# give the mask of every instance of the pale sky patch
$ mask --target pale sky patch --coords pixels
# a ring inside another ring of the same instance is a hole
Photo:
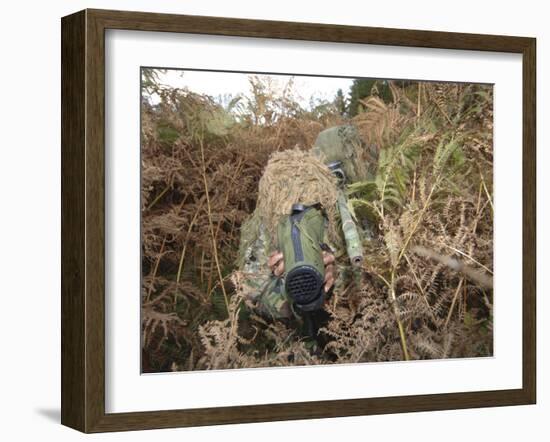
[[[291,78],[293,79],[293,92],[296,100],[301,106],[308,108],[311,101],[323,100],[332,101],[336,95],[338,89],[342,89],[344,95],[346,98],[353,80],[349,78],[281,75],[271,75],[239,73],[183,70],[171,69],[159,75],[160,83],[170,87],[179,88],[187,88],[191,91],[200,94],[205,94],[215,98],[226,95],[237,95],[250,96],[250,86],[249,77],[256,76],[270,77],[275,92],[282,93]]]

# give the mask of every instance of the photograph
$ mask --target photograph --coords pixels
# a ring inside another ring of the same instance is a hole
[[[486,357],[493,356],[493,84],[488,84],[203,70],[166,67],[141,67],[141,372],[148,373]]]

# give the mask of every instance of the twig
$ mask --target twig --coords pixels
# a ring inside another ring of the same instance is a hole
[[[177,277],[176,279],[176,283],[179,284],[183,268],[184,259],[189,238],[190,234],[191,231],[199,214],[202,207],[202,203],[197,209],[194,216],[191,221],[188,228],[186,235],[185,242],[182,251],[178,267]]]
[[[446,244],[442,244],[446,247],[463,256],[483,268],[492,275],[493,271],[478,261],[474,259],[474,258],[458,249]]]
[[[413,177],[412,190],[411,199],[411,203],[414,203],[415,201],[416,185],[417,173],[417,169],[415,164],[415,167]]]
[[[456,302],[464,281],[464,278],[461,278],[452,300],[451,306],[450,306],[448,314],[444,324],[444,328],[446,329],[447,327],[453,312]]]
[[[155,266],[153,270],[152,277],[146,297],[146,301],[149,302],[152,291],[154,286],[154,282],[159,265],[162,254],[163,253],[166,240],[166,236],[165,236],[162,243],[155,265]]]
[[[437,320],[432,310],[432,309],[431,305],[430,305],[425,292],[419,279],[410,261],[409,257],[405,254],[404,257],[406,260],[412,273],[415,280],[415,282],[420,292],[425,303],[432,320],[434,324],[437,324]]]
[[[170,188],[171,186],[170,182],[155,198],[146,209],[146,210],[150,210],[164,195]]]
[[[216,238],[213,225],[209,193],[206,175],[206,169],[204,155],[204,146],[202,137],[199,137],[199,143],[201,152],[202,172],[203,179],[204,183],[205,191],[208,213],[208,219],[212,238],[212,242],[213,254],[216,264],[219,279],[227,311],[228,317],[231,317],[230,313],[228,297],[223,282],[223,278],[219,262],[217,251]]]
[[[396,321],[398,325],[403,354],[406,361],[410,360],[408,351],[406,338],[403,325],[398,313],[396,300],[395,287],[394,274],[392,273],[391,289],[390,289],[392,304]]]
[[[481,182],[486,195],[491,206],[491,209],[494,215],[494,208],[491,195],[490,194],[487,188],[483,175],[480,170],[480,172]]]
[[[416,246],[411,249],[416,254],[433,259],[450,268],[465,275],[480,285],[486,288],[493,288],[493,281],[491,277],[477,270],[466,265],[460,261],[449,256],[443,256],[434,251],[421,246]]]

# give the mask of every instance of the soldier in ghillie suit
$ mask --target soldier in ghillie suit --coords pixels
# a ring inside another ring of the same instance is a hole
[[[244,276],[243,287],[248,305],[265,317],[281,320],[295,319],[306,323],[304,335],[312,335],[326,316],[323,306],[334,290],[340,290],[355,273],[359,272],[363,259],[362,239],[363,233],[354,220],[344,193],[345,186],[354,182],[373,179],[378,154],[363,143],[354,127],[346,125],[334,127],[320,132],[311,151],[289,150],[272,154],[260,181],[256,210],[242,227],[238,267]]]

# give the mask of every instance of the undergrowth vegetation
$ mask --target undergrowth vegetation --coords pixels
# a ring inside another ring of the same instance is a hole
[[[208,96],[161,85],[154,71],[144,71],[142,107],[142,178],[141,197],[142,225],[142,370],[146,372],[442,358],[492,356],[493,292],[492,288],[493,212],[492,87],[483,85],[442,83],[384,82],[390,98],[373,93],[360,99],[360,109],[352,118],[333,102],[304,108],[295,97],[291,80],[283,91],[275,93],[263,77],[251,77],[251,95],[221,102]],[[331,318],[322,332],[329,338],[323,353],[312,353],[292,327],[257,316],[246,307],[242,277],[236,269],[240,227],[255,208],[259,179],[271,153],[292,148],[310,149],[320,130],[343,123],[354,124],[365,141],[379,150],[379,165],[374,181],[355,183],[347,188],[349,203],[359,223],[374,226],[364,242],[365,258],[360,278],[336,291],[326,306]]]

